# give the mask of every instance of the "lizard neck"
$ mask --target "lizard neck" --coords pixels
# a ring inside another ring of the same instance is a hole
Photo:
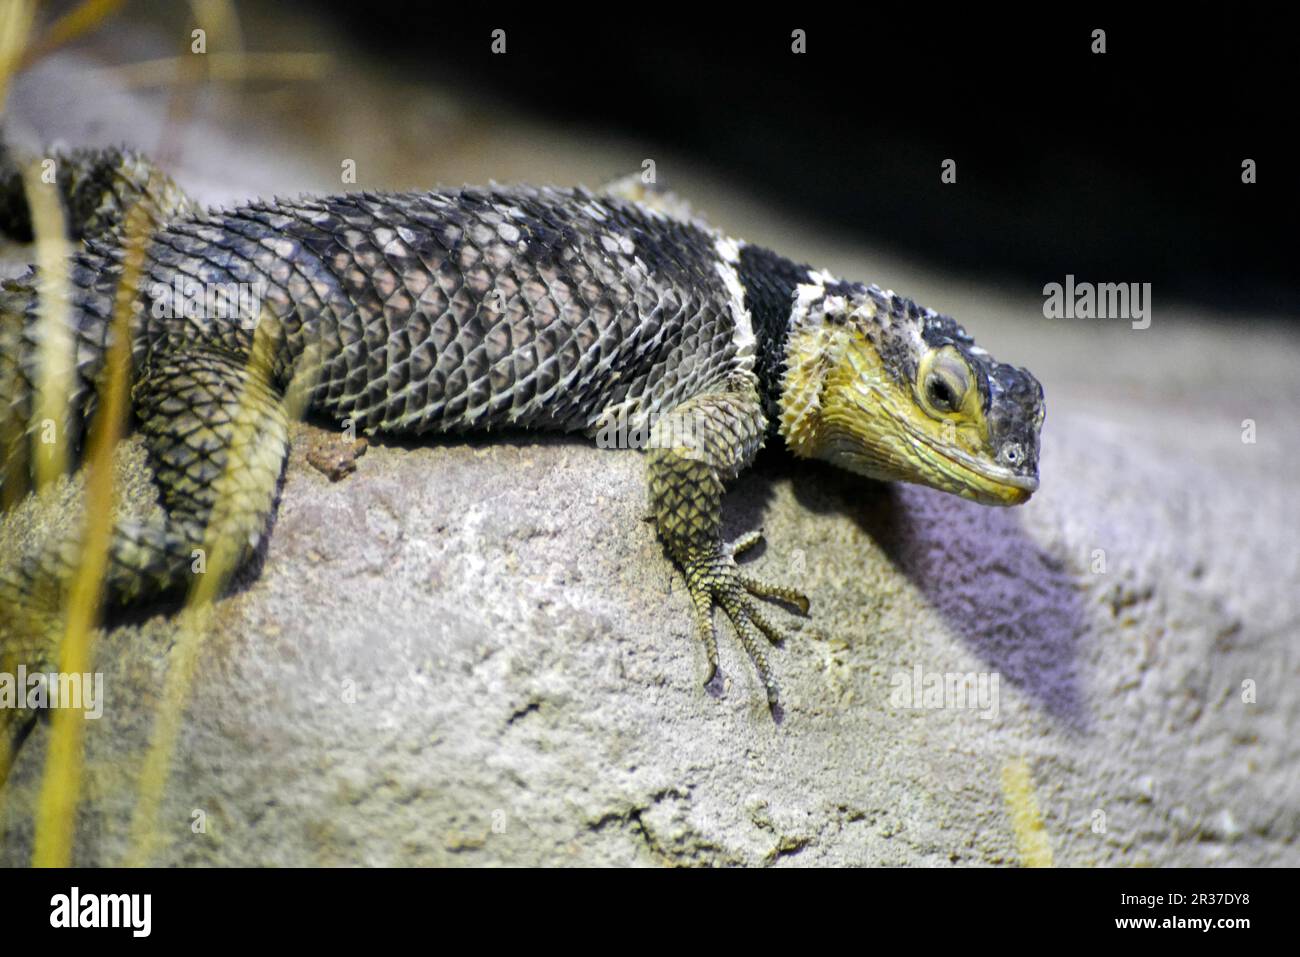
[[[799,323],[797,317],[787,341],[786,359],[776,422],[778,432],[791,452],[797,457],[816,458],[820,450],[824,392],[830,375],[843,361],[845,341],[839,330],[820,323]]]
[[[775,432],[780,415],[780,406],[787,355],[798,286],[809,282],[811,269],[764,248],[750,245],[741,245],[738,266],[739,277],[745,293],[745,306],[750,315],[755,338],[756,355],[755,370],[759,380],[759,389],[770,431]]]

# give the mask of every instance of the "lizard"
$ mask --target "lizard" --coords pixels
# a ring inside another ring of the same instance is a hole
[[[996,361],[952,318],[874,284],[845,280],[722,233],[671,194],[630,178],[605,189],[491,185],[415,192],[356,192],[204,209],[141,153],[112,149],[57,154],[57,182],[72,240],[66,320],[76,357],[64,427],[78,449],[94,411],[114,333],[112,318],[129,248],[138,248],[141,265],[129,296],[130,402],[163,507],[161,519],[116,524],[103,588],[114,604],[146,602],[186,583],[193,550],[213,535],[232,543],[237,563],[249,560],[265,537],[288,447],[288,393],[297,388],[306,408],[367,433],[462,433],[515,429],[643,435],[650,512],[667,553],[685,578],[694,625],[707,657],[706,688],[718,678],[716,608],[729,620],[777,711],[779,688],[763,647],[784,637],[755,601],[773,599],[809,614],[806,595],[748,574],[735,560],[760,534],[722,540],[723,491],[770,441],[799,458],[823,460],[870,479],[920,483],[989,505],[1025,503],[1037,488],[1044,391],[1029,371]],[[39,334],[36,269],[2,287],[0,314],[0,482],[10,502],[28,489]],[[51,623],[77,552],[75,541],[40,548],[0,580],[0,666],[42,670],[58,657]],[[31,224],[17,162],[5,154],[0,163],[0,232],[29,240]],[[257,309],[236,315],[183,303],[185,284],[245,284],[257,289]],[[133,209],[148,228],[134,241],[122,229]]]

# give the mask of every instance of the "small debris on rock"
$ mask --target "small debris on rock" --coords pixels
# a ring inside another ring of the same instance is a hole
[[[328,477],[332,482],[338,481],[356,470],[357,460],[364,454],[368,447],[368,440],[364,437],[349,441],[339,436],[326,433],[315,435],[311,438],[306,458],[309,464]]]

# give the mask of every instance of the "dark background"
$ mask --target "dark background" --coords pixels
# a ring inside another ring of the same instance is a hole
[[[413,74],[466,87],[556,119],[639,136],[669,146],[781,205],[958,272],[1044,283],[1073,272],[1078,280],[1150,282],[1163,300],[1198,300],[1235,313],[1300,315],[1300,274],[1294,261],[1298,201],[1293,154],[1286,151],[1296,119],[1292,28],[1205,5],[1184,4],[1158,16],[1111,12],[1045,13],[1029,7],[1005,13],[871,11],[830,17],[735,7],[729,15],[642,5],[555,8],[545,21],[502,13],[453,23],[436,3],[326,1],[300,5],[333,19],[356,42]],[[490,54],[490,33],[497,26],[507,31],[508,55]],[[808,31],[808,53],[792,55],[790,33],[796,26]],[[1257,185],[1241,184],[1241,161],[1248,156],[1258,162]],[[940,162],[957,160],[957,185],[940,183]],[[1107,30],[1107,54],[1090,53],[1094,27]]]

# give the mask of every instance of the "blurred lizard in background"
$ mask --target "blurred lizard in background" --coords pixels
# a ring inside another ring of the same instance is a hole
[[[366,433],[420,434],[519,429],[582,432],[608,444],[645,446],[650,503],[659,534],[684,576],[707,659],[706,685],[718,675],[714,606],[730,619],[775,708],[779,693],[763,645],[782,636],[752,599],[774,598],[808,611],[806,596],[742,572],[734,557],[759,539],[753,532],[729,544],[721,539],[723,491],[768,440],[874,479],[917,482],[987,504],[1019,505],[1035,491],[1043,397],[1032,374],[992,360],[954,320],[874,285],[846,281],[719,233],[673,197],[626,179],[603,191],[515,186],[260,201],[229,209],[203,210],[141,155],[110,149],[56,155],[57,183],[77,250],[69,265],[70,304],[64,312],[76,358],[63,427],[76,454],[97,406],[130,242],[142,243],[142,268],[130,296],[131,409],[148,454],[164,514],[159,520],[116,524],[104,587],[112,603],[140,603],[187,584],[195,551],[207,540],[232,543],[236,564],[251,556],[265,536],[288,446],[288,398]],[[27,493],[40,423],[34,417],[42,337],[35,271],[5,284],[0,302],[0,486],[8,503]],[[0,572],[0,670],[45,671],[57,662],[58,620],[80,543],[48,542]],[[0,230],[21,241],[32,237],[20,168],[6,153],[0,163]],[[252,309],[193,308],[187,288],[254,290]],[[123,226],[131,209],[149,226],[140,240],[126,237]],[[0,714],[14,732],[30,714]]]

